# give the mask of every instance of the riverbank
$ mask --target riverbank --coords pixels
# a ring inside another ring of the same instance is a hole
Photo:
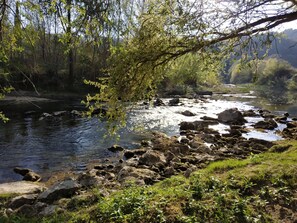
[[[30,217],[24,217],[37,209],[30,209],[28,204],[19,214],[11,213],[6,209],[4,214],[3,204],[10,200],[9,195],[1,196],[2,222],[103,222],[233,222],[281,222],[288,223],[297,221],[297,202],[296,198],[297,192],[297,140],[281,141],[264,153],[257,155],[251,155],[245,160],[232,159],[214,162],[207,166],[188,175],[179,175],[168,178],[152,185],[141,186],[134,182],[130,181],[118,189],[106,187],[100,184],[90,189],[80,189],[70,198],[64,198],[57,201],[52,205],[48,206],[47,211],[37,213],[51,214],[47,217],[34,215]],[[66,184],[71,184],[69,179]]]
[[[257,217],[268,222],[272,219],[290,220],[294,219],[295,201],[280,207],[282,211],[285,206],[287,214],[284,218],[281,214],[275,217],[264,214],[265,205],[261,207],[261,213],[253,203],[262,202],[263,198],[257,198],[261,192],[263,184],[269,188],[271,183],[280,178],[281,182],[286,181],[281,187],[289,185],[289,189],[294,195],[296,187],[296,180],[292,171],[296,166],[296,141],[290,141],[286,143],[275,143],[258,139],[241,137],[247,131],[243,125],[246,121],[244,117],[255,116],[265,117],[264,121],[259,121],[257,125],[268,129],[277,126],[275,120],[284,122],[287,126],[282,132],[282,136],[291,139],[297,139],[297,123],[292,120],[287,120],[288,114],[278,117],[266,111],[247,111],[243,114],[236,109],[229,109],[218,114],[218,119],[205,116],[202,121],[186,122],[180,123],[180,137],[166,135],[156,132],[150,141],[143,141],[140,148],[132,150],[128,150],[119,146],[109,147],[110,151],[117,152],[116,159],[102,162],[90,166],[88,171],[70,178],[60,179],[54,184],[35,192],[11,199],[12,195],[4,195],[2,202],[2,211],[3,219],[16,219],[20,216],[26,216],[23,221],[32,222],[37,215],[36,223],[45,217],[55,222],[66,222],[72,218],[72,222],[87,222],[91,220],[103,222],[151,222],[154,218],[161,222],[203,222],[207,219],[211,219],[215,222],[220,221],[227,217],[232,222],[240,222]],[[230,125],[229,133],[221,133],[209,127],[220,122]],[[287,198],[285,193],[276,204],[281,205]],[[226,190],[226,197],[220,197],[219,190]],[[166,192],[156,188],[161,185],[166,185]],[[235,210],[226,213],[230,205]],[[229,173],[229,169],[239,169],[233,173]],[[257,166],[253,173],[247,171]],[[174,197],[175,192],[184,196]],[[278,174],[274,177],[273,167]],[[119,212],[114,213],[116,204]],[[269,172],[265,167],[268,161]],[[281,156],[280,162],[275,159]],[[282,170],[290,170],[289,174]],[[218,179],[213,181],[212,175]],[[149,192],[152,188],[153,197]],[[233,177],[234,173],[236,178],[235,183]],[[280,176],[281,171],[286,174]],[[253,178],[260,178],[259,182]],[[264,203],[275,201],[266,201],[265,197]],[[85,216],[84,221],[80,216]],[[233,207],[234,203],[239,205]],[[94,220],[94,209],[96,218]]]

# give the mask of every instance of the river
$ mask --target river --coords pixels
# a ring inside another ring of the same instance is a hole
[[[228,108],[237,108],[241,110],[257,109],[259,107],[271,110],[278,114],[282,114],[288,111],[292,116],[297,116],[297,106],[293,105],[278,105],[265,102],[247,93],[246,95],[221,95],[212,97],[202,101],[194,99],[180,99],[183,105],[179,106],[163,106],[157,107],[141,105],[141,103],[137,106],[129,113],[126,127],[119,132],[120,138],[118,142],[115,138],[106,138],[106,122],[95,117],[90,119],[78,117],[72,117],[69,115],[41,120],[40,118],[43,112],[50,113],[63,110],[70,111],[74,109],[82,111],[83,107],[79,101],[50,101],[21,104],[7,104],[2,109],[12,120],[6,124],[0,123],[0,183],[12,181],[21,180],[21,177],[13,172],[13,168],[17,166],[31,169],[38,173],[46,180],[52,173],[64,170],[81,171],[85,170],[88,163],[115,156],[115,154],[106,149],[114,144],[118,144],[128,149],[132,149],[138,147],[141,141],[150,137],[149,131],[161,131],[171,136],[179,134],[179,123],[182,121],[194,121],[205,115],[216,118],[216,114]],[[256,131],[251,128],[252,124],[260,120],[259,118],[248,118],[249,123],[246,126],[252,130],[244,137],[254,137],[263,138],[269,140],[276,140],[281,139],[274,131],[260,132]],[[180,113],[186,109],[196,114],[194,117],[186,117]],[[221,124],[214,127],[223,133],[228,127],[228,126]],[[166,105],[170,99],[163,99]],[[279,130],[285,126],[279,125]]]

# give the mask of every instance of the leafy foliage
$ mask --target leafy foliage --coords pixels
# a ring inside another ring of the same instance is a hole
[[[269,58],[265,60],[257,60],[251,61],[244,65],[240,63],[233,65],[231,69],[231,76],[230,83],[250,83],[254,81],[256,85],[272,87],[279,89],[294,89],[295,78],[293,78],[296,74],[297,70],[287,62],[276,58]]]

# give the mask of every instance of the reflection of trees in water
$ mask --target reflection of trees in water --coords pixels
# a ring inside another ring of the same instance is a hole
[[[267,87],[263,88],[257,89],[257,96],[261,98],[263,98],[263,100],[267,100],[269,103],[278,105],[291,104],[295,102],[296,102],[296,92],[290,92],[282,88],[278,88]]]

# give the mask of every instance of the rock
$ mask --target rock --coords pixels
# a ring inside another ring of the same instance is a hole
[[[41,176],[33,172],[29,172],[24,176],[23,180],[27,181],[31,181],[34,182],[39,181],[41,180]]]
[[[218,119],[216,118],[206,116],[202,116],[204,117],[201,117],[201,119],[207,121],[205,120],[210,121],[218,121]]]
[[[40,121],[46,118],[47,119],[54,117],[50,114],[48,113],[43,113],[39,119]]]
[[[192,173],[197,169],[193,167],[188,168],[184,173],[184,176],[187,178],[189,178]]]
[[[213,93],[212,91],[195,91],[195,92],[198,96],[202,96],[206,95],[210,96],[214,94]]]
[[[26,204],[32,205],[35,201],[38,195],[39,194],[27,194],[29,195],[24,195],[18,196],[13,198],[8,205],[9,208],[16,209]]]
[[[147,152],[142,155],[139,159],[139,163],[140,165],[153,166],[153,165],[157,166],[164,165],[166,162],[166,158],[164,154],[158,151],[154,150],[148,150]]]
[[[264,118],[270,118],[271,119],[275,117],[276,116],[269,111],[267,110],[259,110],[260,115]]]
[[[175,156],[180,155],[184,155],[189,153],[189,149],[190,149],[189,145],[183,144],[178,144],[174,145],[170,145],[172,146],[168,148],[170,152],[172,152]]]
[[[284,112],[284,117],[289,117],[289,113],[287,111],[285,114]]]
[[[76,110],[73,110],[69,113],[73,116],[81,116],[81,113],[80,112]]]
[[[77,180],[79,184],[83,187],[90,188],[94,187],[100,184],[101,182],[100,178],[89,173],[83,173],[81,174],[80,174]]]
[[[251,147],[255,145],[255,144],[259,144],[265,146],[266,148],[270,148],[274,145],[276,145],[272,142],[260,139],[252,138],[251,138],[247,141],[251,143],[250,144]]]
[[[229,133],[225,134],[222,134],[223,137],[240,137],[242,134],[240,130],[236,129],[231,129],[230,128]]]
[[[23,181],[20,181],[16,182],[6,183],[0,184],[0,194],[28,194],[39,193],[45,190],[46,188],[43,184],[37,183],[27,182]]]
[[[180,130],[202,130],[206,127],[208,127],[208,124],[203,121],[195,121],[193,122],[181,122],[180,125]]]
[[[268,118],[264,119],[266,120],[260,121],[254,124],[254,128],[263,129],[273,130],[274,129],[278,126],[276,122],[272,119]]]
[[[60,206],[55,205],[50,205],[46,206],[43,210],[38,213],[39,216],[46,217],[53,215],[53,214],[61,212],[62,210],[62,209],[58,207]]]
[[[111,147],[107,149],[112,152],[117,152],[125,150],[124,149],[124,148],[118,145],[114,145]]]
[[[168,105],[171,106],[176,106],[180,103],[180,99],[179,98],[175,98],[170,100],[169,101]]]
[[[164,101],[159,98],[157,98],[154,102],[154,106],[163,106],[166,104],[163,102]]]
[[[275,121],[277,122],[286,124],[287,122],[287,117],[285,116],[281,117],[275,117]]]
[[[181,114],[185,116],[197,116],[195,114],[188,110],[186,110],[181,113]]]
[[[129,159],[135,156],[136,155],[140,155],[144,154],[147,150],[148,149],[139,148],[141,149],[129,150],[125,150],[124,155],[125,158],[128,159]]]
[[[119,182],[123,182],[127,180],[135,179],[142,180],[147,184],[151,184],[149,183],[156,181],[159,177],[160,179],[160,175],[153,171],[148,169],[131,167],[132,166],[124,166],[119,172],[117,178]]]
[[[24,168],[15,167],[14,170],[14,172],[19,174],[23,176],[24,176],[23,180],[28,181],[33,181],[31,182],[39,181],[41,180],[41,176],[37,174],[31,170],[30,169]]]
[[[51,187],[39,195],[38,200],[48,203],[52,203],[52,202],[61,198],[68,198],[74,195],[81,187],[82,186],[72,179],[69,179],[55,184]]]
[[[184,137],[179,137],[179,142],[185,144],[189,144],[190,140],[186,137],[182,136]]]
[[[138,165],[139,158],[137,157],[132,158],[129,159],[124,163],[128,166],[137,167]]]
[[[242,113],[244,117],[254,117],[259,116],[255,111],[250,109],[250,110],[243,111],[243,113]]]
[[[25,168],[15,167],[13,170],[14,172],[23,176],[24,176],[31,171],[32,171],[32,170]]]
[[[23,216],[30,217],[36,216],[38,214],[38,210],[36,210],[36,208],[32,205],[26,204],[20,207],[20,208],[16,210],[16,213]]]
[[[247,122],[244,118],[242,113],[236,108],[231,108],[233,109],[228,109],[218,114],[218,121],[223,123],[237,125],[242,125]]]
[[[170,167],[166,167],[164,170],[164,175],[165,177],[169,177],[175,174],[175,169],[173,167],[169,166]]]
[[[62,116],[66,114],[66,111],[55,111],[57,112],[53,112],[53,116]]]
[[[146,147],[151,147],[152,146],[152,142],[148,140],[142,140],[141,142],[141,146]]]
[[[297,127],[297,122],[288,122],[287,124],[286,122],[287,128],[293,128]]]
[[[109,181],[114,179],[115,178],[115,174],[107,171],[97,171],[96,175],[99,176],[103,177],[105,180],[109,180]]]

